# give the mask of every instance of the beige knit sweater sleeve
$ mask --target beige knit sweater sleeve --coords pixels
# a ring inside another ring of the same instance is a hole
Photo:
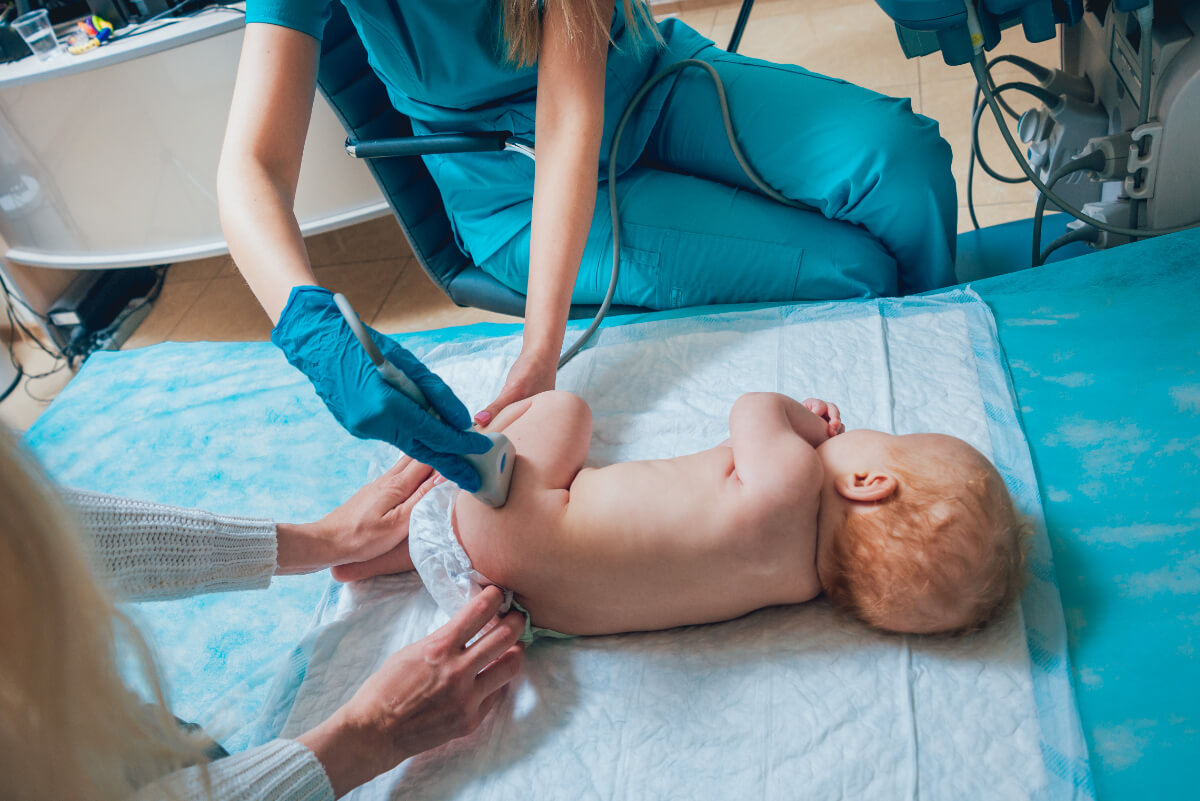
[[[277,565],[276,529],[273,521],[222,515],[65,488],[61,495],[87,534],[99,579],[120,599],[137,600],[180,598],[201,593],[267,587]],[[334,793],[322,766],[311,751],[295,741],[277,740],[207,765],[207,786],[201,768],[191,768],[175,772],[142,789],[136,796],[137,801],[172,799],[179,801],[333,801]]]
[[[65,488],[61,495],[83,527],[91,546],[98,577],[121,600],[159,600],[180,598],[203,593],[268,587],[276,568],[277,549],[275,524],[268,520],[222,515]]]
[[[264,745],[224,758],[207,766],[209,793],[201,769],[194,767],[172,773],[139,791],[132,801],[334,801],[334,792],[321,764],[310,751],[298,742],[287,740],[276,740]]]

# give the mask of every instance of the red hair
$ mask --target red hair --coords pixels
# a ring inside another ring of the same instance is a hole
[[[887,631],[911,633],[966,633],[980,629],[1003,613],[1014,601],[1024,584],[1024,543],[1029,525],[1018,517],[997,470],[979,454],[978,462],[965,468],[947,462],[930,471],[928,457],[920,473],[901,466],[890,467],[899,484],[893,495],[869,507],[852,509],[830,545],[819,567],[822,588],[832,604],[874,627]],[[956,478],[932,480],[931,474]]]

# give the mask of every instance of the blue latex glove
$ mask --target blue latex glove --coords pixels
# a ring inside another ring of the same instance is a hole
[[[270,338],[293,365],[310,379],[319,397],[342,426],[357,438],[388,441],[415,459],[431,466],[470,493],[480,488],[479,474],[460,455],[486,452],[492,443],[483,435],[470,431],[471,420],[466,408],[449,387],[406,350],[386,336],[367,328],[385,358],[407,375],[419,388],[445,422],[437,420],[382,379],[339,311],[330,291],[314,286],[295,286]]]

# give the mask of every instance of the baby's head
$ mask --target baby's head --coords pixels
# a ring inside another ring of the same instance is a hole
[[[999,473],[984,456],[959,438],[937,434],[892,435],[868,430],[854,430],[827,440],[818,450],[825,472],[818,526],[817,569],[822,589],[833,604],[881,630],[910,633],[953,633],[977,630],[995,618],[1012,603],[1023,583],[1024,528]]]

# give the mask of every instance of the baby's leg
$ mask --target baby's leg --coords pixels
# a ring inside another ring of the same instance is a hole
[[[569,497],[568,489],[586,459],[591,433],[591,411],[583,400],[569,393],[551,391],[506,407],[487,431],[503,431],[515,445],[517,456],[507,502],[502,508],[491,508],[468,494],[459,494],[455,509],[456,533],[475,569],[499,584],[521,593],[529,576],[544,573],[549,567],[544,563],[545,539],[556,536],[556,524]]]
[[[549,391],[506,407],[486,431],[503,431],[515,444],[519,461],[514,471],[514,492],[523,491],[517,482],[526,488],[549,489],[567,489],[586,459],[592,432],[592,414],[586,402],[574,394],[563,391]]]

